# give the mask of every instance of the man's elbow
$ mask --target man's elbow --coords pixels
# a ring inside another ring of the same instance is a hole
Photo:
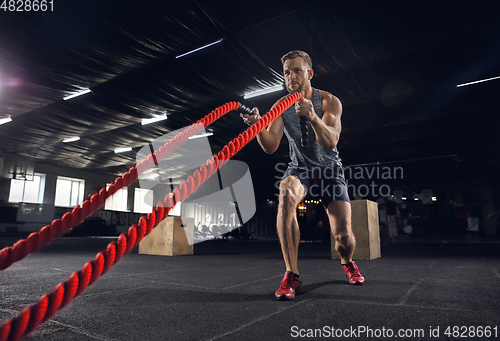
[[[336,145],[335,143],[330,143],[325,146],[324,147],[329,150],[331,150],[335,149]]]
[[[271,149],[267,148],[263,148],[264,152],[268,154],[272,154],[278,149],[276,148]]]
[[[320,143],[323,147],[329,150],[334,150],[338,143],[338,139],[328,139],[324,141],[322,142],[324,143]]]
[[[268,143],[262,143],[260,140],[259,143],[263,151],[268,154],[273,154],[278,148],[279,144],[277,145],[272,145]]]

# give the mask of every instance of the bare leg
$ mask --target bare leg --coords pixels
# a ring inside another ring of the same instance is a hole
[[[336,243],[335,248],[340,255],[342,264],[346,264],[352,261],[352,257],[355,247],[356,242],[351,227],[351,204],[345,201],[336,201],[329,204],[327,210],[332,233]]]
[[[298,205],[303,199],[306,193],[305,189],[299,180],[294,177],[289,176],[280,183],[280,188],[279,203],[277,219],[277,229],[286,268],[286,271],[292,271],[296,274],[299,274],[297,265],[298,253],[298,248],[300,241],[300,229],[297,221],[296,210]]]

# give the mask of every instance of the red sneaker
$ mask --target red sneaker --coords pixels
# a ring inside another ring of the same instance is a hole
[[[294,289],[296,293],[300,291],[301,289],[301,283],[302,283],[299,279],[298,277],[294,277],[292,284],[291,288],[292,287]]]
[[[347,276],[349,280],[349,284],[358,285],[359,285],[363,284],[365,280],[363,276],[360,274],[359,270],[354,261],[349,262],[351,263],[341,265],[344,272]]]
[[[301,287],[301,281],[295,277],[293,271],[286,271],[283,278],[281,282],[280,288],[275,292],[276,299],[291,299],[295,298],[295,292],[300,291]]]

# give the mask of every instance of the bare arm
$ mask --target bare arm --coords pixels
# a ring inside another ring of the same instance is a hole
[[[311,101],[306,99],[302,99],[296,103],[297,116],[305,116],[310,121],[319,144],[327,149],[331,150],[335,148],[339,142],[341,130],[341,126],[342,104],[338,98],[327,92],[322,91],[322,104],[324,113],[322,119],[316,114]]]
[[[278,118],[269,124],[267,128],[262,130],[257,136],[257,140],[262,149],[268,154],[274,153],[278,149],[283,133],[284,129],[284,125],[281,115]],[[250,116],[251,115],[241,114],[239,115],[243,118],[245,123],[251,125],[256,122],[260,117],[258,108],[253,108],[254,115]],[[278,105],[285,97],[283,97],[274,104],[272,108]]]

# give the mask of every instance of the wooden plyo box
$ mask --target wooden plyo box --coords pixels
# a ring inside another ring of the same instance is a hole
[[[168,216],[147,236],[143,238],[139,245],[139,254],[162,255],[169,256],[193,254],[193,244],[189,245],[188,238],[188,234],[192,243],[194,232],[194,218],[183,218],[176,216]]]
[[[352,230],[356,240],[356,247],[353,256],[353,260],[370,260],[381,257],[378,207],[377,203],[369,200],[355,200],[351,202],[352,215]],[[335,248],[335,241],[332,235],[331,237],[331,249],[332,259],[341,259]]]

